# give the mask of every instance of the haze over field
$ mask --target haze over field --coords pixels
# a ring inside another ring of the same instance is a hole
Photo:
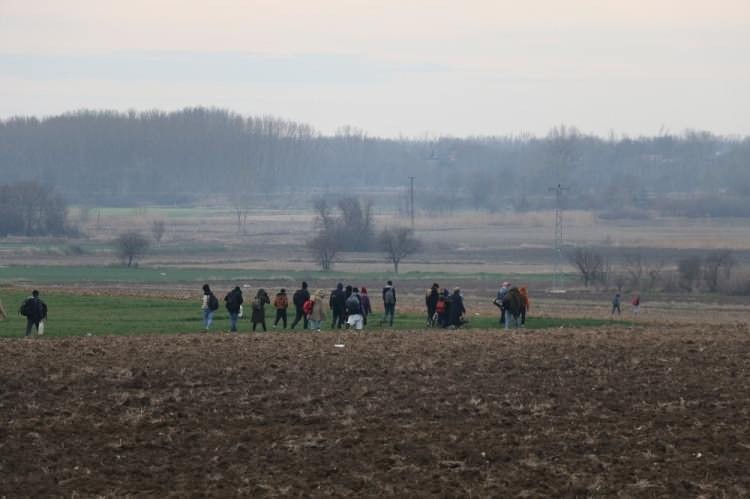
[[[750,65],[742,63],[750,51],[750,4],[743,0],[697,1],[693,0],[625,1],[443,1],[247,1],[187,2],[183,1],[3,0],[0,4],[0,117],[56,114],[75,109],[177,109],[199,105],[225,107],[246,115],[273,115],[312,125],[327,134],[348,123],[377,136],[494,135],[527,132],[543,135],[560,122],[574,124],[584,132],[606,136],[611,130],[632,135],[657,135],[662,129],[674,133],[689,129],[709,130],[722,135],[748,135],[750,126],[745,118],[750,112]]]

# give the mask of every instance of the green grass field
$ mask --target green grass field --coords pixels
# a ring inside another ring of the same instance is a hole
[[[51,293],[41,296],[50,309],[44,338],[52,337],[102,335],[168,334],[197,332],[202,330],[202,319],[199,300],[184,300],[102,296],[90,296]],[[26,295],[13,291],[4,290],[1,297],[9,318],[0,322],[0,337],[19,338],[23,335],[26,319],[18,314],[18,308]],[[529,317],[526,328],[533,329],[568,327],[594,327],[612,324],[627,324],[623,322],[612,322],[607,320],[538,318]],[[397,314],[395,325],[396,330],[421,329],[425,325],[423,316],[414,314]],[[496,316],[477,317],[473,316],[466,329],[499,329]],[[213,330],[226,331],[229,327],[228,315],[222,306],[216,313]],[[371,316],[367,330],[381,330],[378,321],[380,317],[379,312]],[[266,314],[269,331],[273,331],[270,327],[276,312],[267,305]],[[251,328],[248,318],[242,318],[239,325],[240,332],[248,332]]]

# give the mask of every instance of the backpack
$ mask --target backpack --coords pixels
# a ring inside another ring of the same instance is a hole
[[[276,296],[275,302],[274,304],[277,309],[286,309],[288,306],[288,299],[286,294],[280,294]]]
[[[444,314],[446,310],[446,304],[445,300],[441,297],[442,298],[439,298],[435,309],[438,314]]]
[[[33,298],[28,298],[24,300],[19,308],[19,313],[23,316],[28,317],[33,315]]]
[[[208,298],[208,308],[210,311],[214,311],[218,310],[219,306],[219,302],[215,295],[211,293]]]
[[[312,314],[314,303],[313,301],[308,299],[303,305],[303,312],[307,315],[308,315]]]
[[[346,300],[345,305],[346,309],[348,310],[350,314],[361,314],[361,305],[360,301],[356,295],[353,294]]]
[[[388,305],[396,304],[395,303],[395,294],[393,288],[391,287],[386,290],[384,294],[384,303]]]
[[[253,300],[252,304],[252,308],[255,310],[261,310],[262,308],[262,301],[260,297],[256,296]]]

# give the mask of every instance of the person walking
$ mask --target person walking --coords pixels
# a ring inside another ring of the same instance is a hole
[[[310,329],[319,332],[321,331],[321,325],[326,319],[324,307],[324,298],[325,296],[323,290],[318,290],[317,293],[310,298],[312,305],[311,311],[309,315],[309,325]]]
[[[252,302],[252,315],[251,313],[252,330],[256,331],[257,324],[261,324],[263,331],[267,331],[265,319],[265,305],[270,304],[270,300],[266,291],[262,288],[260,288]]]
[[[332,323],[331,328],[340,328],[344,322],[346,297],[342,283],[338,283],[335,289],[331,293],[329,300],[329,306],[332,312]]]
[[[206,332],[209,331],[212,324],[214,313],[219,308],[219,304],[218,300],[210,288],[208,284],[204,284],[202,288],[203,292],[202,306],[201,307],[203,315],[204,328]]]
[[[530,302],[527,289],[526,287],[520,287],[519,291],[521,298],[521,328],[525,327],[525,322],[527,313],[530,307]]]
[[[439,287],[438,283],[433,283],[431,288],[427,290],[425,298],[425,303],[427,311],[427,327],[434,327],[436,324],[436,317],[435,317],[438,300],[440,295],[439,291]]]
[[[358,288],[354,287],[352,293],[346,301],[347,322],[347,326],[361,331],[363,327],[363,317],[361,300]]]
[[[276,295],[273,304],[276,310],[276,317],[272,328],[276,328],[280,320],[283,321],[283,329],[286,329],[287,325],[287,317],[288,299],[285,288],[281,288],[279,292]]]
[[[304,311],[304,303],[310,299],[310,295],[307,282],[301,282],[301,288],[296,291],[293,295],[292,300],[295,307],[295,319],[290,326],[293,330],[300,320],[303,320],[303,328],[308,329],[308,318]]]
[[[43,328],[43,322],[47,316],[47,305],[39,297],[39,290],[33,290],[32,295],[25,299],[19,310],[20,314],[26,317],[27,321],[25,332],[25,337],[29,337],[31,335],[32,327],[35,327],[38,334],[42,334]]]
[[[382,291],[382,296],[384,307],[384,316],[381,321],[381,325],[386,322],[392,327],[394,319],[396,303],[397,301],[395,288],[391,280],[388,280],[386,285]]]
[[[449,319],[450,327],[455,328],[459,328],[464,322],[464,316],[466,312],[463,302],[463,298],[460,293],[460,288],[456,287],[451,296],[449,311]]]
[[[500,310],[501,313],[499,322],[502,326],[505,322],[505,315],[506,311],[504,306],[503,308],[503,302],[506,295],[510,289],[511,285],[508,281],[502,283],[501,287],[498,291],[495,299],[493,302]]]
[[[641,299],[639,293],[634,293],[631,301],[632,307],[633,315],[637,317],[639,315],[640,311],[640,303]]]
[[[438,298],[435,313],[437,316],[437,325],[442,328],[448,327],[448,320],[450,308],[450,298],[448,290],[444,288]]]
[[[363,322],[363,326],[367,326],[367,318],[372,312],[371,304],[367,290],[367,288],[363,286],[360,292],[360,299],[362,308]]]
[[[616,293],[612,300],[612,303],[611,316],[614,316],[616,311],[618,316],[622,315],[621,314],[621,297],[620,293]]]
[[[229,315],[230,321],[230,332],[237,333],[237,323],[242,305],[244,300],[243,299],[242,292],[239,286],[237,286],[224,297],[225,305]]]

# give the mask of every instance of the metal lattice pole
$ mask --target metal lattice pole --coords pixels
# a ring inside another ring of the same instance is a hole
[[[555,254],[554,259],[553,278],[552,291],[560,292],[564,292],[563,253],[563,218],[562,193],[569,189],[558,184],[557,187],[548,188],[550,191],[554,191],[556,195],[555,230],[554,243],[554,248]]]
[[[414,195],[414,181],[415,177],[410,175],[410,210],[411,228],[414,229],[415,223],[415,216]]]

